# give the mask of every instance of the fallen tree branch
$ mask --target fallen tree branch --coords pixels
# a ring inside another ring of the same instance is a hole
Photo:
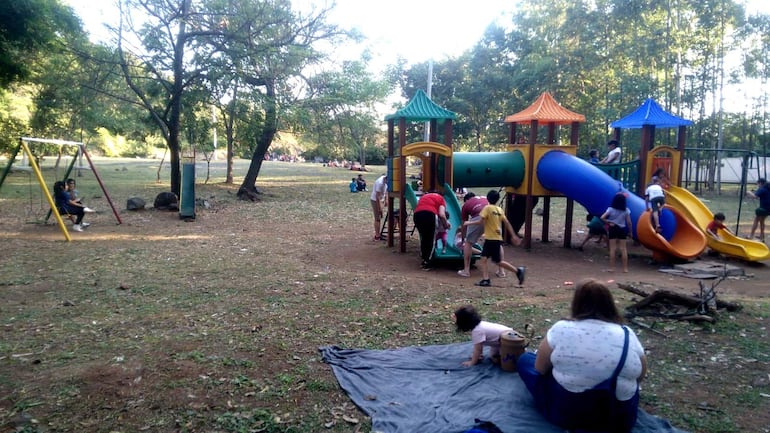
[[[653,327],[642,322],[640,322],[631,318],[630,320],[629,318],[629,323],[633,324],[640,327],[650,331],[666,338],[670,337],[666,334],[660,331],[653,329]]]
[[[618,287],[629,292],[646,298],[650,296],[651,294],[641,289],[630,284],[617,283]],[[739,303],[728,302],[717,299],[717,309],[725,309],[728,311],[738,311],[742,309],[742,305],[738,304]],[[657,289],[656,291],[661,291],[674,294],[676,297],[689,298],[690,300],[687,305],[691,305],[692,300],[696,300],[696,305],[700,304],[701,300],[694,296],[683,295],[664,289]]]

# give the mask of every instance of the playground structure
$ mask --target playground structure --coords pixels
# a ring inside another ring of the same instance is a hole
[[[49,190],[37,160],[36,156],[31,150],[28,143],[37,143],[57,145],[61,147],[75,147],[77,150],[66,170],[61,180],[65,180],[69,177],[77,162],[80,156],[86,157],[88,168],[94,175],[100,187],[112,210],[118,224],[122,224],[120,217],[94,165],[92,160],[83,143],[60,140],[20,137],[19,144],[14,150],[9,157],[8,163],[0,176],[0,190],[19,153],[23,151],[29,162],[31,169],[35,175],[41,190],[47,201],[50,208],[49,214],[53,213],[59,227],[68,242],[72,240],[55,203],[54,199]]]
[[[650,98],[635,111],[612,124],[618,139],[622,128],[642,128],[642,145],[638,160],[619,164],[595,165],[576,157],[579,124],[585,121],[585,117],[561,107],[546,91],[525,110],[504,118],[511,127],[506,152],[454,152],[452,146],[452,122],[457,115],[433,103],[420,89],[407,105],[384,119],[388,122],[388,246],[395,246],[394,232],[395,218],[401,218],[397,227],[406,227],[408,212],[393,212],[416,204],[416,197],[406,179],[406,157],[419,157],[422,162],[422,179],[424,190],[443,193],[452,226],[447,236],[452,240],[460,224],[460,205],[452,187],[504,187],[507,193],[505,206],[508,218],[518,230],[515,220],[524,221],[524,248],[531,249],[533,209],[538,199],[543,198],[541,242],[549,242],[550,205],[552,197],[566,197],[564,247],[571,248],[574,201],[578,202],[591,214],[602,215],[616,193],[626,194],[632,221],[631,236],[653,252],[653,259],[659,262],[694,259],[708,246],[715,251],[749,261],[759,261],[770,258],[770,249],[763,243],[726,235],[720,240],[705,236],[705,228],[714,216],[703,203],[680,187],[686,129],[691,122],[665,112]],[[656,169],[662,169],[671,185],[667,193],[668,198],[660,217],[662,232],[656,233],[642,195]],[[406,122],[429,122],[429,141],[406,144]],[[677,148],[653,145],[656,128],[678,128]],[[454,260],[462,257],[462,251],[449,244],[446,253],[434,251],[433,260]],[[559,126],[570,125],[568,144],[558,144]],[[530,127],[526,143],[515,143],[519,125]],[[399,230],[400,252],[406,252],[406,230]],[[546,139],[539,143],[538,131],[546,130]],[[438,128],[440,120],[443,124],[441,135]]]

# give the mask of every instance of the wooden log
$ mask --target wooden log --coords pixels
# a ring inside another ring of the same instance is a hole
[[[696,314],[691,314],[693,315],[688,315],[679,317],[679,320],[684,320],[694,322],[705,322],[714,323],[717,321],[714,317],[706,315]]]
[[[651,294],[630,284],[617,283],[618,287],[629,292],[646,298]],[[724,301],[717,298],[717,309],[725,309],[728,311],[739,311],[742,309],[742,305],[732,302]],[[691,296],[676,294],[676,296],[681,297],[698,300],[696,305],[699,305],[700,299],[694,296]],[[659,289],[655,291],[659,291],[662,290],[671,293],[675,293],[668,290],[663,289]],[[690,305],[689,303],[684,305]]]
[[[637,310],[642,309],[656,302],[668,302],[692,308],[697,308],[702,304],[702,300],[696,297],[684,295],[667,290],[658,289],[653,293],[630,307]]]

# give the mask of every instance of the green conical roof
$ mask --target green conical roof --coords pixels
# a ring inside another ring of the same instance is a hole
[[[437,105],[427,96],[423,90],[418,89],[414,96],[405,107],[385,117],[385,121],[393,119],[404,118],[410,121],[422,122],[434,119],[443,120],[449,119],[454,120],[458,116],[453,112],[445,109]]]

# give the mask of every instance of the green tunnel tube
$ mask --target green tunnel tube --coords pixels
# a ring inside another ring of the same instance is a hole
[[[453,152],[453,188],[464,187],[494,187],[507,186],[518,187],[522,184],[525,171],[525,162],[523,154],[516,150],[511,152]],[[443,172],[443,163],[438,163],[439,170],[437,174],[439,179],[448,179]]]

